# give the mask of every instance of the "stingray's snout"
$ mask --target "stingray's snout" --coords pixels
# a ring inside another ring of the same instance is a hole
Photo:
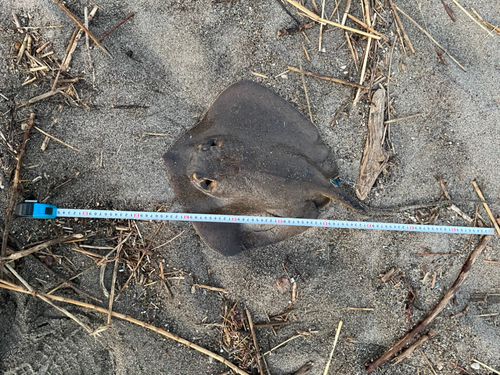
[[[201,173],[195,172],[192,176],[193,183],[200,189],[205,192],[212,192],[214,189],[216,185],[216,181],[203,177]]]

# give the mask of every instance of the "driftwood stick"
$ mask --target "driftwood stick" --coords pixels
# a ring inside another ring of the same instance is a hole
[[[373,96],[369,114],[366,143],[362,158],[358,180],[356,186],[356,194],[360,200],[364,200],[369,193],[377,178],[387,163],[389,156],[383,146],[384,124],[385,89],[378,89]]]
[[[500,374],[500,372],[479,361],[475,359],[472,360],[477,363],[496,374]]]
[[[259,375],[264,375],[263,367],[262,367],[260,350],[256,336],[252,320],[251,315],[248,309],[247,308],[246,313],[247,317],[252,337],[254,345],[256,352]]]
[[[477,12],[474,8],[470,7],[471,10],[475,17],[481,21],[491,32],[496,32],[499,36],[500,34],[500,28],[484,20]]]
[[[31,113],[27,124],[28,126],[24,133],[23,139],[19,149],[19,153],[17,159],[17,163],[13,181],[9,203],[5,217],[5,225],[4,229],[1,249],[0,254],[0,278],[4,277],[3,276],[3,259],[6,255],[7,243],[9,235],[11,225],[12,221],[12,217],[17,198],[18,188],[20,176],[23,160],[25,154],[27,141],[30,135],[31,129],[34,125],[35,117],[34,113]]]
[[[376,39],[380,39],[381,37],[377,35],[364,32],[347,26],[330,21],[322,18],[318,16],[313,12],[308,9],[297,2],[293,0],[285,0],[289,3],[298,9],[302,12],[308,17],[322,24],[327,24],[343,29],[372,38]]]
[[[90,20],[89,21],[88,7],[84,7],[84,24],[87,29],[89,28],[89,24]],[[85,34],[85,39],[87,50],[89,50],[90,49],[89,38],[88,34]],[[94,7],[97,9],[97,6]]]
[[[22,34],[23,32],[24,34],[23,27],[22,29],[21,24],[14,10],[12,10],[12,14],[13,20],[16,26],[18,32]]]
[[[209,356],[229,367],[234,373],[241,375],[250,375],[238,367],[221,356],[180,337],[161,328],[156,327],[121,313],[112,312],[112,316],[129,322],[151,330],[163,336],[185,345],[190,348]],[[7,289],[22,293],[29,294],[36,296],[42,296],[48,299],[67,303],[100,312],[104,314],[109,314],[107,309],[90,304],[57,296],[44,294],[30,291],[21,287],[8,283],[3,280],[0,280],[0,288]]]
[[[170,286],[167,279],[165,279],[165,275],[164,275],[162,262],[159,263],[160,273],[160,281],[162,285],[167,293],[169,298],[173,298],[173,294],[170,288]]]
[[[402,14],[421,31],[425,35],[435,44],[451,59],[461,68],[464,72],[467,71],[447,50],[442,46],[424,29],[415,21],[408,15],[398,7],[396,5],[396,9]]]
[[[114,26],[100,37],[98,40],[99,42],[103,41],[106,37],[118,28],[128,20],[134,16],[136,14],[133,12],[130,14],[121,21],[116,25]],[[95,45],[95,43],[90,46],[91,50]]]
[[[35,129],[43,134],[48,137],[51,138],[67,147],[68,147],[78,152],[81,151],[75,147],[70,145],[54,136],[50,134],[35,126],[34,127]]]
[[[320,24],[319,38],[318,49],[319,52],[322,52],[322,41],[323,29],[324,25],[322,24]],[[322,3],[322,7],[321,18],[324,18],[324,12],[325,4],[325,0],[323,0]]]
[[[76,18],[59,0],[53,0],[53,2],[61,8],[78,26],[94,41],[96,45],[102,49],[109,57],[113,57],[110,53],[105,47],[101,45],[98,39],[85,27],[83,23]]]
[[[483,194],[479,187],[475,181],[472,181],[473,186],[477,194],[481,200],[485,209],[487,212],[498,234],[500,235],[500,228],[495,219],[488,205],[485,201]]]
[[[75,234],[73,235],[65,236],[47,241],[41,244],[32,247],[28,249],[16,252],[7,257],[0,259],[1,261],[8,260],[16,260],[52,246],[63,243],[70,242],[84,241],[87,239],[81,234]]]
[[[347,0],[346,2],[345,9],[343,15],[341,24],[344,26],[349,13],[352,1],[353,0]]]
[[[365,80],[366,68],[372,46],[372,38],[368,38],[362,61],[360,77],[359,84],[362,86]],[[372,25],[371,19],[370,17],[369,2],[363,0],[364,5],[365,19],[366,24],[371,27]],[[353,107],[356,107],[358,102],[359,102],[361,93],[361,89],[358,88],[353,103]]]
[[[84,328],[89,334],[93,331],[89,326],[82,322],[75,316],[71,313],[65,309],[55,304],[49,299],[42,295],[38,295],[36,296],[58,310]],[[13,275],[27,288],[27,290],[33,293],[34,290],[27,281],[26,281],[8,264],[4,265],[9,271]]]
[[[339,336],[340,332],[343,322],[341,321],[339,321],[335,336],[332,349],[330,353],[329,358],[325,367],[324,372],[323,370],[323,375],[328,375],[329,367],[330,367],[333,356]]]
[[[217,287],[210,286],[201,284],[193,284],[193,287],[198,287],[200,288],[214,291],[226,294],[228,293],[225,289]]]
[[[392,362],[393,362],[394,365],[409,357],[417,347],[422,345],[436,335],[436,331],[432,329],[426,334],[422,336],[414,343],[405,350],[398,356],[394,358]]]
[[[398,14],[396,10],[397,7],[395,5],[392,0],[388,0],[391,7],[393,14],[393,15],[400,30],[403,35],[403,37],[412,53],[415,53],[415,51],[410,40],[405,31],[404,27]]]
[[[352,20],[368,30],[373,33],[380,36],[382,38],[387,41],[390,39],[386,37],[386,36],[372,28],[372,27],[363,22],[350,14],[347,14],[348,17]]]
[[[116,282],[119,259],[120,254],[123,244],[120,244],[118,247],[114,266],[112,279],[110,292],[109,299],[109,304],[108,308],[109,308],[107,323],[107,327],[111,325],[112,310],[113,302],[114,302],[115,286]]]
[[[311,122],[313,122],[310,103],[309,99],[306,85],[304,75],[304,71],[303,73],[301,62],[299,57],[298,59],[299,67],[301,75],[301,78],[303,85],[305,96],[308,108],[309,117]]]
[[[397,118],[385,121],[384,124],[390,124],[396,122],[412,119],[413,118],[422,116],[422,113],[417,113],[419,114],[416,114],[404,117]],[[388,92],[388,97],[389,95],[389,90],[387,90]],[[388,80],[388,85],[389,83],[389,78]]]
[[[493,236],[487,235],[488,236],[483,236],[463,266],[461,271],[454,283],[441,300],[424,318],[409,332],[392,347],[376,360],[365,365],[368,373],[372,372],[376,368],[389,359],[392,355],[396,353],[419,333],[425,329],[444,308],[450,301],[457,292],[465,280],[472,266],[485,248]]]
[[[360,81],[360,85],[364,85],[363,84],[365,80],[366,68],[372,44],[372,39],[368,38],[366,46],[364,51],[363,58],[361,66]],[[359,87],[358,89],[355,98],[353,102],[353,107],[356,107],[357,103],[359,102],[361,93],[361,89]]]
[[[478,21],[456,0],[452,0],[459,9],[463,12],[473,21],[484,30],[488,33],[490,33],[490,30],[489,30],[482,24]]]
[[[289,338],[281,343],[277,345],[263,354],[264,356],[267,355],[273,351],[284,345],[289,342],[296,339],[296,338],[303,337],[304,337],[303,335],[299,334],[294,336],[293,336]]]
[[[307,71],[301,70],[291,66],[287,66],[287,69],[294,72],[301,73],[320,79],[326,80],[338,83],[363,89],[368,89],[368,87],[354,83],[335,78],[325,76],[314,73]]]
[[[65,71],[67,70],[72,59],[72,56],[77,47],[77,45],[83,34],[83,30],[78,26],[76,26],[67,48],[65,55],[63,58],[59,71]],[[95,6],[87,16],[86,23],[91,21],[95,15],[99,7]],[[55,88],[55,83],[52,89],[53,91]],[[88,28],[87,24],[84,26]],[[88,37],[88,34],[85,35]]]

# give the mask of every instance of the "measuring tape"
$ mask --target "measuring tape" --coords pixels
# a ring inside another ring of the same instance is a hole
[[[106,219],[162,220],[167,221],[210,222],[234,224],[262,224],[335,228],[362,229],[417,232],[462,234],[495,235],[494,228],[465,227],[453,226],[421,225],[355,221],[293,218],[250,216],[185,213],[149,212],[100,210],[90,210],[58,208],[53,205],[45,204],[34,201],[26,201],[17,205],[14,212],[16,216],[25,218],[44,219],[52,219],[60,217]]]

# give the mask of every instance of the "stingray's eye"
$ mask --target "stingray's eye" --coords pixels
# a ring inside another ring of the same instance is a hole
[[[200,187],[204,190],[210,191],[214,188],[215,184],[215,181],[207,179],[204,180],[200,182]]]
[[[200,145],[201,152],[202,151],[208,151],[211,147],[216,146],[220,146],[221,144],[221,142],[216,140],[217,139],[211,139]]]
[[[198,186],[203,190],[207,191],[211,191],[215,188],[216,182],[216,181],[205,178],[204,178],[202,174],[198,173],[195,173],[192,175],[193,181],[194,179],[193,183]]]

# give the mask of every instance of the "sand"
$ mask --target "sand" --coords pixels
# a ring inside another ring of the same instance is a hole
[[[165,174],[161,157],[172,142],[195,123],[221,91],[234,82],[249,78],[279,93],[307,116],[308,112],[300,74],[289,72],[277,77],[300,58],[303,69],[356,82],[360,80],[342,32],[331,27],[323,35],[324,52],[317,52],[318,26],[303,33],[277,38],[277,31],[295,24],[276,1],[213,3],[209,1],[103,0],[90,28],[95,35],[101,35],[132,11],[136,15],[103,42],[114,58],[95,48],[88,55],[83,42],[75,53],[70,72],[85,79],[77,88],[91,109],[67,106],[59,96],[17,111],[18,120],[34,111],[37,126],[81,150],[77,152],[51,140],[46,151],[39,150],[44,136],[35,130],[29,139],[23,172],[23,198],[46,199],[59,207],[149,210],[166,203],[170,211],[183,211]],[[299,298],[293,306],[294,323],[273,333],[269,328],[259,328],[256,333],[263,352],[301,331],[319,331],[291,342],[265,357],[272,375],[291,374],[308,361],[316,363],[309,373],[322,375],[339,321],[344,321],[329,374],[363,374],[365,362],[378,357],[412,327],[404,310],[410,286],[418,293],[411,312],[415,324],[438,302],[454,281],[468,255],[467,236],[457,235],[314,229],[281,243],[225,259],[206,247],[189,223],[167,223],[154,240],[154,247],[182,232],[180,237],[150,255],[150,261],[186,271],[183,280],[172,280],[173,299],[167,299],[158,284],[143,286],[133,280],[113,309],[163,328],[220,354],[218,329],[200,323],[219,323],[224,297],[249,310],[257,322],[290,308],[291,295],[281,295],[273,284],[286,272],[298,283]],[[390,125],[395,154],[387,170],[366,200],[372,207],[387,207],[434,200],[442,194],[435,176],[447,181],[447,190],[463,211],[473,217],[477,198],[470,181],[478,181],[495,215],[499,213],[500,96],[498,92],[500,51],[499,36],[486,33],[449,2],[458,21],[451,22],[440,1],[399,2],[399,5],[432,34],[468,71],[464,72],[447,57],[448,66],[438,61],[433,44],[403,17],[403,22],[417,53],[405,56],[398,45],[393,54],[390,87],[393,108],[399,118],[422,112],[422,116]],[[42,301],[5,291],[0,298],[0,372],[7,374],[220,374],[228,369],[204,355],[130,323],[114,320],[112,327],[95,338]],[[460,366],[472,374],[488,374],[488,370],[471,368],[473,358],[500,370],[500,331],[496,317],[479,315],[499,312],[499,303],[471,303],[473,293],[500,293],[500,265],[482,260],[500,260],[498,241],[495,237],[473,268],[457,296],[430,326],[439,333],[421,348],[439,375],[464,373],[452,365]],[[341,185],[352,196],[366,137],[367,101],[363,99],[355,108],[349,105],[333,127],[329,125],[338,109],[351,98],[351,88],[306,77],[312,115],[323,140],[334,150],[340,171]],[[49,89],[48,83],[20,87],[27,74],[12,68],[12,45],[23,37],[13,30],[12,9],[22,18],[31,15],[30,25],[63,25],[39,32],[52,43],[55,56],[62,58],[75,24],[51,1],[20,0],[5,1],[0,12],[0,92],[10,100],[0,99],[0,113]],[[63,233],[62,225],[78,232],[97,231],[87,244],[110,245],[104,228],[110,225],[69,220],[48,222],[15,219],[11,234],[24,245]],[[44,291],[74,273],[56,265],[45,267],[30,257],[19,263],[19,272],[35,287]],[[431,373],[421,353],[417,351],[400,365],[383,364],[374,374],[402,374]],[[2,142],[1,161],[5,189],[0,192],[0,207],[4,213],[10,196],[8,166],[16,163]],[[473,7],[491,23],[500,24],[498,3],[479,0],[462,4]],[[93,270],[78,280],[81,289],[107,302],[98,283],[99,273]],[[106,323],[102,315],[71,306],[67,308],[95,330]],[[366,219],[334,204],[324,209],[320,217],[353,220]],[[79,270],[92,262],[65,245],[51,250],[70,259]],[[451,211],[441,210],[436,224],[468,225],[464,220]],[[378,48],[378,68],[386,75],[392,43]],[[393,41],[394,26],[386,5],[380,15],[391,24],[376,27]],[[407,276],[384,284],[379,277],[394,267]],[[89,3],[77,0],[65,3],[80,19]],[[191,291],[193,282],[225,288],[227,295],[198,289]],[[146,240],[152,237],[158,223],[137,223]],[[415,211],[380,220],[410,223]],[[417,256],[426,251],[459,254],[455,256]],[[360,2],[354,2],[351,13],[362,20]],[[147,106],[139,109],[115,109],[111,105]],[[109,287],[112,267],[108,266],[104,280]],[[374,311],[352,311],[347,307],[370,307]],[[335,4],[327,0],[325,7],[329,16]],[[82,299],[69,289],[60,294]],[[311,60],[307,62],[301,46],[306,46]],[[433,272],[437,275],[434,289],[430,289]],[[451,317],[468,307],[469,311],[457,318]],[[164,136],[147,136],[145,132],[164,133]],[[490,226],[482,206],[479,212]],[[52,190],[70,177],[71,182]],[[423,284],[423,270],[430,273]],[[252,74],[266,74],[267,80]]]

